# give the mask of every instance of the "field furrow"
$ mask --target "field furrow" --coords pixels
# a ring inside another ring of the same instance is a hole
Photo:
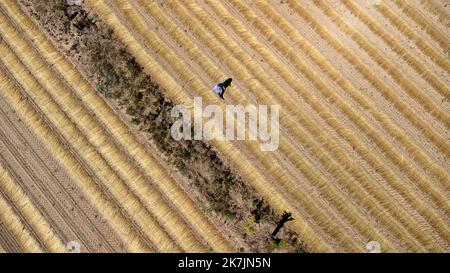
[[[15,181],[29,194],[31,200],[53,227],[63,241],[67,243],[71,240],[78,241],[83,246],[83,250],[95,252],[100,251],[117,251],[120,244],[115,234],[109,227],[102,224],[104,218],[88,204],[73,182],[57,163],[53,157],[47,152],[43,146],[26,127],[22,120],[15,115],[14,110],[3,101],[0,101],[0,119],[3,125],[0,134],[2,138],[1,146],[5,148],[2,154],[3,161],[10,171],[16,177]]]
[[[351,64],[356,67],[358,71],[364,75],[364,76],[376,90],[382,94],[385,99],[391,102],[400,113],[427,138],[448,156],[450,153],[446,140],[429,125],[423,118],[416,114],[416,111],[406,103],[404,101],[396,92],[375,74],[370,67],[365,64],[362,60],[353,54],[351,50],[344,45],[332,34],[308,13],[304,8],[292,1],[288,3],[290,8],[299,16],[309,22],[318,34],[322,37],[338,52]]]
[[[0,186],[1,192],[5,195],[14,203],[16,207],[26,219],[26,220],[39,237],[39,240],[43,242],[49,252],[64,252],[65,247],[61,240],[56,235],[54,231],[47,221],[42,216],[33,203],[18,185],[13,180],[11,176],[7,172],[0,164],[0,181],[2,182]]]
[[[433,21],[437,21],[435,25],[442,25],[442,27],[444,32],[449,30],[450,28],[450,18],[449,20],[450,13],[447,8],[449,4],[445,1],[437,0],[420,0],[420,5],[424,6],[427,11],[436,17],[437,18]]]
[[[421,91],[415,82],[405,76],[385,55],[382,51],[369,41],[358,31],[348,24],[344,22],[334,9],[332,9],[328,3],[324,1],[320,1],[318,2],[314,2],[318,8],[322,10],[324,14],[331,18],[331,19],[341,31],[353,39],[368,55],[394,79],[396,83],[400,85],[407,94],[417,101],[417,102],[435,118],[439,121],[448,129],[450,128],[450,116],[434,101]],[[448,92],[445,92],[445,97],[448,97]]]
[[[9,241],[14,241],[5,246],[5,248],[13,248],[10,250],[14,250],[18,251],[17,246],[20,247],[20,252],[28,252],[32,253],[37,252],[43,252],[43,249],[37,239],[30,232],[22,221],[24,220],[21,217],[17,215],[14,209],[5,198],[4,193],[0,192],[0,207],[2,208],[0,211],[0,223],[3,227],[7,231],[4,237],[2,235],[2,240]],[[0,181],[3,183],[6,181],[2,180]]]
[[[22,252],[22,251],[19,244],[18,243],[10,233],[10,232],[7,228],[3,223],[0,223],[0,253],[18,253]]]
[[[448,54],[450,51],[450,39],[448,33],[443,33],[434,26],[423,14],[407,1],[393,0],[394,3],[401,9],[403,13],[416,23],[416,24],[420,26],[422,31],[425,31],[433,40],[435,42],[443,49],[444,53]]]
[[[435,91],[442,95],[442,97],[449,101],[450,97],[450,92],[449,88],[439,77],[429,70],[411,53],[396,40],[397,39],[385,31],[382,26],[364,12],[360,6],[350,1],[344,0],[340,2],[342,2],[344,6],[350,10],[356,16],[363,22],[367,25],[367,27],[377,35],[382,38],[391,49],[406,62],[410,66],[425,80],[433,87]]]

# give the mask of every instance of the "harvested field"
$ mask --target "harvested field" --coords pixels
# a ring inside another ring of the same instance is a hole
[[[338,0],[317,1],[273,0],[238,1],[200,0],[193,1],[84,0],[80,6],[70,6],[65,1],[8,0],[0,2],[0,203],[0,252],[62,252],[70,241],[79,242],[85,252],[365,252],[368,241],[378,241],[383,252],[448,252],[450,248],[450,63],[449,6],[442,0],[425,1],[381,0],[360,1]],[[261,151],[259,142],[248,140],[174,140],[170,133],[175,120],[170,114],[176,104],[192,106],[194,97],[202,97],[204,105],[213,104],[225,111],[226,105],[279,105],[279,147],[274,151]],[[211,90],[214,85],[229,77],[234,79],[222,102]],[[287,222],[274,239],[271,235],[284,213],[290,212],[294,220]]]
[[[10,179],[16,181],[8,185],[6,179],[1,189],[9,198],[17,194],[17,199],[11,200],[13,204],[21,206],[25,198],[29,198],[29,206],[37,206],[30,213],[25,215],[31,219],[40,217],[50,222],[45,224],[36,221],[34,229],[43,226],[50,226],[54,228],[54,240],[62,240],[50,243],[44,250],[63,252],[65,248],[61,241],[68,242],[74,240],[79,240],[84,249],[91,252],[124,251],[120,246],[120,242],[108,225],[104,225],[105,221],[100,213],[92,208],[86,201],[77,187],[51,155],[47,152],[43,146],[26,127],[9,106],[2,99],[0,103],[1,107],[0,118],[2,125],[0,148],[1,154],[1,161],[4,166],[3,172],[8,174]],[[58,244],[58,247],[51,247]],[[27,196],[23,192],[27,192]]]

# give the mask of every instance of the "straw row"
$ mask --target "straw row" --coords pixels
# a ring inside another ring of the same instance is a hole
[[[405,14],[413,21],[420,26],[422,30],[426,32],[436,43],[440,45],[445,52],[450,52],[450,38],[446,35],[433,26],[427,18],[419,11],[406,1],[398,0],[394,0],[394,2],[397,6]]]
[[[394,138],[399,140],[413,157],[417,161],[423,165],[427,169],[431,169],[436,176],[445,181],[448,176],[442,169],[433,167],[429,162],[433,161],[423,152],[421,148],[398,128],[388,116],[378,109],[376,105],[364,96],[337,70],[321,55],[319,51],[312,46],[307,40],[303,39],[297,31],[287,22],[279,23],[283,19],[271,8],[265,5],[262,8],[265,14],[269,16],[297,46],[305,52],[321,69],[325,73],[344,90],[348,92],[356,102],[360,104],[363,109],[367,109],[390,134]],[[295,67],[300,69],[315,82],[320,83],[317,87],[321,91],[334,102],[338,104],[344,113],[370,137],[378,135],[371,125],[359,114],[354,112],[352,108],[344,103],[342,99],[328,86],[322,83],[322,80],[316,76],[312,70],[307,68],[303,62],[296,56],[292,53],[291,61]],[[289,50],[280,39],[275,36],[274,32],[270,30],[268,25],[261,23],[255,15],[250,15],[248,10],[242,10],[250,22],[250,19],[258,29],[269,39],[275,44],[280,51]],[[385,140],[376,137],[372,138],[387,155],[392,158],[394,162],[404,161],[392,146]],[[401,165],[399,169],[403,169],[406,165]],[[441,146],[446,147],[445,140]],[[387,146],[390,149],[382,149]]]
[[[297,220],[291,225],[312,249],[319,251],[329,251],[333,248],[318,236],[316,232],[312,231],[310,224],[287,202],[286,198],[282,197],[274,185],[266,182],[266,176],[258,170],[254,164],[250,163],[247,155],[243,153],[229,142],[225,141],[218,142],[213,140],[213,143],[222,155],[230,160],[230,162],[239,162],[239,164],[233,164],[233,168],[237,169],[244,179],[250,183],[252,187],[260,193],[277,211],[288,210],[292,211]],[[176,103],[191,104],[192,100],[174,80],[151,55],[146,53],[146,49],[138,42],[124,25],[104,2],[100,1],[90,1],[88,2],[104,21],[114,30],[121,41],[127,46],[130,51],[144,68],[156,81],[162,85],[171,99]],[[159,43],[153,49],[163,56],[169,52],[162,50]],[[170,60],[173,55],[168,55],[168,59]],[[278,179],[285,179],[279,175]],[[257,150],[260,147],[252,147]],[[266,171],[270,172],[270,168]]]
[[[394,12],[384,3],[380,3],[379,5],[376,5],[376,9],[386,18],[389,20],[389,21],[395,28],[409,39],[414,42],[419,49],[423,52],[425,56],[429,57],[432,61],[442,68],[448,73],[450,73],[450,61],[440,52],[433,47],[435,46],[432,45],[416,31],[410,26],[399,16]]]
[[[449,177],[448,173],[443,169],[437,166],[433,166],[433,164],[431,164],[432,160],[426,158],[425,154],[420,155],[422,156],[416,157],[416,159],[428,169],[428,168],[432,170],[433,175],[435,175],[443,185],[443,186],[447,188],[447,190],[450,189],[448,184],[444,181],[448,181]],[[448,153],[448,148],[447,141],[443,140],[441,144],[437,146],[442,148],[446,155],[450,155]],[[337,16],[335,12],[331,10],[331,7],[327,6],[326,5],[327,10],[334,14],[334,16]],[[440,107],[436,106],[441,110],[438,110],[443,112],[446,111],[440,108]],[[320,5],[324,5],[325,7],[325,2],[321,2]],[[417,173],[410,176],[412,177],[416,177]],[[361,33],[360,36],[362,36]]]
[[[398,42],[396,38],[392,35],[386,32],[382,26],[377,22],[373,19],[356,4],[350,1],[346,0],[341,0],[341,2],[371,30],[375,34],[386,42],[387,45],[411,67],[437,92],[442,95],[445,99],[450,100],[450,89],[444,82],[440,80],[438,76],[431,71],[422,63],[417,58]]]
[[[11,234],[14,239],[14,241],[18,243],[21,249],[20,250],[24,252],[29,253],[43,252],[43,249],[39,245],[36,239],[30,233],[30,232],[21,221],[21,219],[15,213],[12,208],[0,193],[0,207],[2,208],[0,211],[0,221],[7,229]]]
[[[420,89],[411,79],[407,78],[401,70],[388,59],[383,52],[374,45],[360,32],[345,22],[337,12],[325,1],[316,1],[315,3],[318,8],[324,12],[341,31],[349,36],[353,40],[367,53],[369,57],[389,74],[393,80],[397,83],[416,101],[435,118],[439,121],[448,129],[450,128],[450,115],[425,94]],[[448,95],[447,87],[444,91],[446,98]]]
[[[28,196],[23,191],[13,180],[8,172],[0,164],[0,188],[2,193],[6,195],[25,218],[27,222],[33,229],[33,230],[49,251],[54,252],[62,252],[66,249],[64,245],[53,229],[34,205]]]
[[[26,252],[43,252],[44,250],[40,245],[37,239],[32,235],[30,231],[26,226],[21,216],[17,215],[17,213],[11,205],[5,198],[2,192],[0,192],[0,222],[19,246],[21,251]],[[3,183],[3,180],[0,181]]]

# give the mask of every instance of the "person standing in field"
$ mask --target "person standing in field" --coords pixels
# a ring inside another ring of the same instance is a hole
[[[218,84],[213,87],[213,92],[214,92],[222,99],[224,99],[223,95],[224,95],[226,89],[231,83],[232,82],[232,78],[228,78],[228,79],[223,82],[222,82]]]

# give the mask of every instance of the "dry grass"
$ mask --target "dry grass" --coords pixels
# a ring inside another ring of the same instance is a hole
[[[26,226],[21,218],[10,204],[5,198],[2,193],[0,196],[0,207],[2,208],[0,211],[0,220],[2,223],[12,235],[15,241],[20,247],[23,252],[32,252],[30,253],[39,252],[43,252],[43,249],[37,240]],[[3,184],[4,182],[2,179],[1,181]]]
[[[53,252],[65,252],[65,247],[60,238],[55,233],[53,229],[34,205],[30,199],[14,181],[6,170],[0,164],[0,188],[2,193],[7,196],[9,200],[13,203],[20,213],[26,220],[26,221],[37,235],[39,239],[45,246],[48,251]]]
[[[35,134],[42,142],[46,144],[46,148],[54,154],[58,155],[58,160],[63,167],[67,170],[69,175],[78,185],[90,203],[94,205],[103,215],[113,228],[119,235],[128,249],[133,252],[145,252],[151,250],[147,245],[137,234],[129,220],[125,217],[117,206],[110,200],[96,183],[91,174],[87,173],[83,166],[81,166],[76,157],[67,148],[61,141],[61,136],[53,127],[49,127],[46,122],[34,108],[31,102],[21,95],[22,91],[13,83],[3,70],[0,69],[1,89],[10,91],[3,95],[7,101],[20,116],[23,121],[30,126]]]

